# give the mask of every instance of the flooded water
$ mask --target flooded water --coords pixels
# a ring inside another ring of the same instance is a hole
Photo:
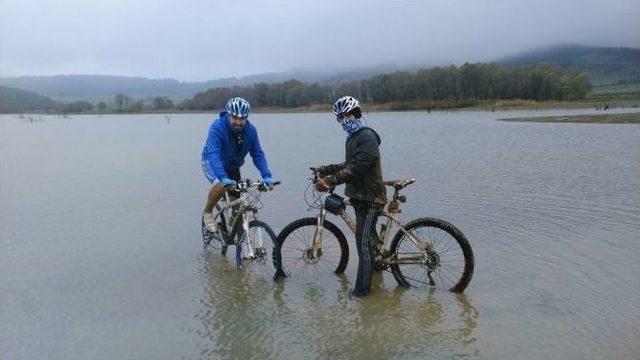
[[[348,296],[355,281],[356,256],[352,236],[348,236],[352,254],[345,276],[326,275],[312,282],[290,281],[275,284],[235,270],[233,260],[202,248],[199,219],[208,185],[200,171],[200,151],[212,115],[148,115],[44,117],[42,122],[30,123],[8,114],[0,118],[0,359],[336,359],[418,358],[539,359],[638,359],[640,350],[640,126],[632,124],[554,124],[498,122],[495,118],[590,113],[586,110],[427,113],[369,113],[368,122],[382,137],[383,170],[387,178],[415,177],[418,181],[406,189],[402,219],[430,216],[449,220],[463,231],[473,246],[476,262],[474,278],[464,294],[399,288],[389,273],[375,274],[372,295],[362,300]],[[296,217],[311,216],[303,199],[309,167],[342,160],[345,135],[329,114],[257,114],[251,118],[258,128],[273,171],[284,185],[262,198],[265,206],[259,216],[278,232]],[[248,157],[243,176],[258,177]]]

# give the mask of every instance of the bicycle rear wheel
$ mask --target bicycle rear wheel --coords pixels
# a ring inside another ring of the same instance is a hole
[[[399,284],[403,286],[425,286],[445,288],[453,292],[462,292],[468,285],[473,275],[474,267],[474,258],[471,246],[461,231],[451,224],[443,220],[431,218],[421,218],[409,222],[405,227],[407,231],[399,230],[393,238],[390,248],[391,257],[390,266],[392,273]],[[430,249],[423,250],[413,242],[409,234],[419,240],[428,244]]]
[[[335,224],[325,220],[322,229],[322,246],[316,253],[312,248],[313,241],[317,230],[317,218],[301,218],[287,225],[278,236],[277,244],[274,250],[274,264],[280,276],[292,276],[298,278],[317,278],[320,274],[332,273],[339,274],[343,273],[347,265],[349,257],[349,249],[345,236]]]

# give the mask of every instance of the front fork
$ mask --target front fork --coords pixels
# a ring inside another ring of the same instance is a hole
[[[236,253],[236,263],[238,268],[243,268],[243,258],[247,258],[251,259],[255,257],[254,250],[256,245],[259,247],[263,246],[263,242],[259,231],[257,231],[259,239],[255,239],[249,232],[249,219],[245,212],[245,214],[239,215],[242,216],[242,230],[241,234],[237,236]],[[244,255],[243,254],[243,246],[246,247]]]
[[[317,217],[317,224],[313,240],[311,247],[307,251],[307,257],[311,259],[316,259],[323,253],[321,252],[322,246],[322,242],[324,227],[324,223],[327,212],[327,210],[323,208],[320,213]]]

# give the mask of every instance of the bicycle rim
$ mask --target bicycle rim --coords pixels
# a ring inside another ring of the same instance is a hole
[[[462,233],[451,225],[443,221],[432,219],[422,219],[407,225],[408,234],[400,230],[392,242],[392,272],[401,285],[423,287],[434,287],[447,289],[454,292],[461,292],[466,288],[472,277],[474,261],[470,245]],[[432,251],[423,251],[411,241],[409,234],[430,245]]]
[[[269,280],[273,277],[275,270],[272,258],[273,250],[276,238],[271,228],[263,222],[254,220],[250,222],[248,231],[241,234],[239,243],[242,245],[242,250],[241,259],[244,270],[251,275],[261,279]]]
[[[317,253],[313,251],[312,244],[318,227],[315,218],[306,218],[294,222],[285,228],[280,236],[278,249],[281,257],[282,267],[284,271],[288,276],[299,279],[312,280],[324,275],[334,273],[339,274],[345,271],[348,259],[348,247],[343,235],[336,226],[326,221],[322,231],[322,246]]]

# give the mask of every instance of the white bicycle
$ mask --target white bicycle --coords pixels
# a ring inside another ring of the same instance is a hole
[[[229,245],[235,245],[236,249],[235,253],[236,267],[241,268],[247,266],[258,267],[265,272],[272,273],[275,269],[271,260],[272,250],[276,240],[276,236],[271,228],[265,223],[258,219],[258,211],[263,205],[260,199],[261,193],[268,190],[268,185],[261,181],[254,181],[247,179],[238,182],[237,186],[230,188],[239,194],[238,198],[230,201],[228,194],[226,190],[223,197],[216,205],[214,213],[216,228],[214,232],[209,231],[205,225],[203,216],[202,223],[202,235],[204,244],[221,252],[225,256]],[[274,182],[274,187],[281,182]]]

